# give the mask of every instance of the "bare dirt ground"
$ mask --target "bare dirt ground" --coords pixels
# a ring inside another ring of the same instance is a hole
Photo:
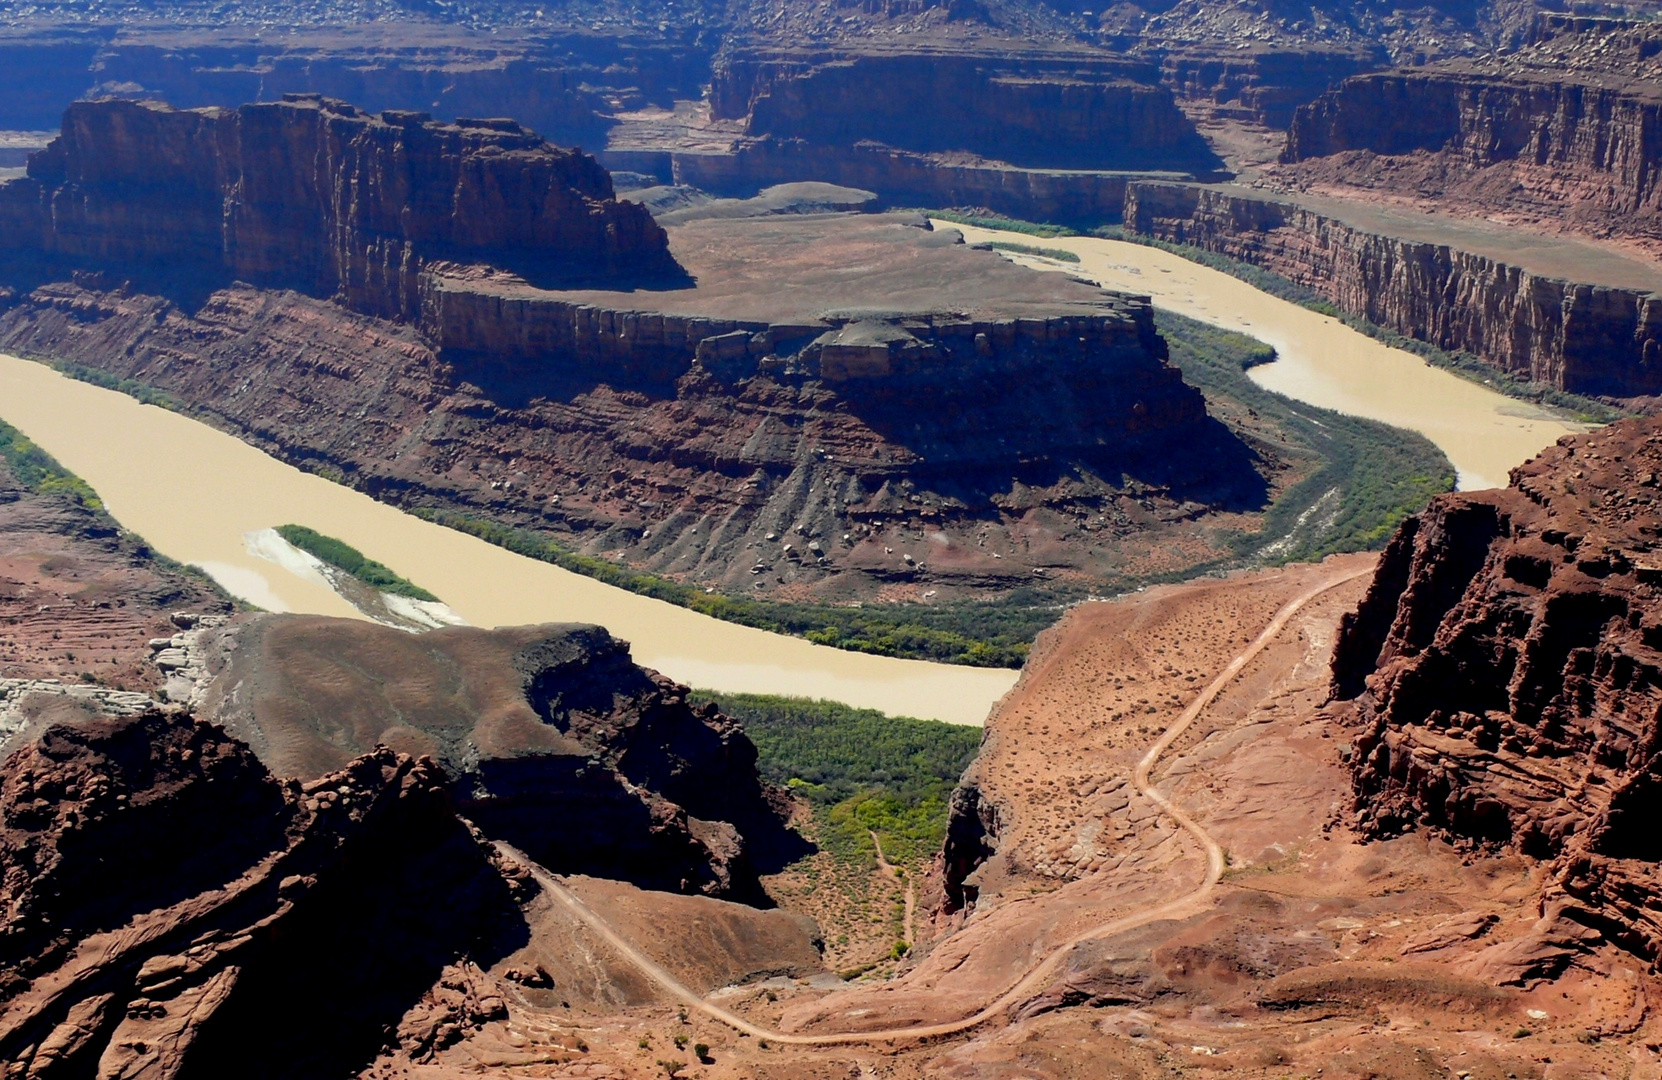
[[[493,1059],[493,1076],[884,1077],[1261,1077],[1265,1080],[1648,1080],[1659,1075],[1649,1003],[1659,989],[1640,960],[1593,941],[1558,981],[1528,987],[1496,985],[1494,956],[1534,947],[1538,868],[1521,857],[1472,858],[1419,836],[1362,845],[1342,824],[1349,797],[1347,730],[1322,709],[1336,624],[1366,586],[1363,575],[1306,603],[1204,710],[1154,770],[1153,785],[1221,845],[1229,866],[1202,906],[1062,950],[1054,975],[968,1033],[935,1040],[878,1037],[863,1046],[780,1046],[647,992],[623,1008],[581,1007],[564,1014],[564,1050],[539,1051],[536,1033],[552,1013],[511,1002],[509,1017],[402,1074],[438,1078],[475,1073],[482,1039],[522,1046],[517,1065]],[[1146,750],[1288,602],[1318,583],[1369,566],[1370,555],[1152,590],[1126,601],[1078,607],[1045,638],[1019,684],[990,723],[988,742],[970,777],[998,810],[998,852],[971,878],[982,890],[973,912],[936,922],[936,936],[893,981],[826,991],[827,977],[778,977],[715,993],[710,1000],[762,1030],[808,1035],[948,1022],[975,1012],[1083,931],[1191,894],[1205,873],[1205,850],[1129,782]],[[657,932],[628,940],[656,964],[686,968],[697,941]],[[707,1064],[690,1051],[705,1043]]]

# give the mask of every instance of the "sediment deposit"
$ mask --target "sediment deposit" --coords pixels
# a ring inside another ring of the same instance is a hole
[[[1512,849],[1552,865],[1541,908],[1650,958],[1662,947],[1662,919],[1652,885],[1658,853],[1652,825],[1658,764],[1655,753],[1662,716],[1662,627],[1657,621],[1662,570],[1657,554],[1662,423],[1630,419],[1589,435],[1567,438],[1515,472],[1509,489],[1438,497],[1424,513],[1409,520],[1388,547],[1369,595],[1345,624],[1333,662],[1335,694],[1353,702],[1358,719],[1354,762],[1355,808],[1362,830],[1379,837],[1423,827],[1470,849]],[[1506,978],[1522,980],[1558,973],[1584,945],[1573,933],[1518,958]]]

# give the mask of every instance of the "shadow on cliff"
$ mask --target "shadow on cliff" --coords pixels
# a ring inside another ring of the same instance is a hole
[[[356,1075],[373,1061],[403,1017],[440,979],[445,967],[464,955],[485,969],[530,941],[530,931],[506,882],[492,867],[467,828],[440,799],[432,799],[367,834],[298,901],[295,911],[267,931],[224,1004],[206,1021],[180,1075],[181,1080],[203,1080],[231,1076],[273,1080]]]

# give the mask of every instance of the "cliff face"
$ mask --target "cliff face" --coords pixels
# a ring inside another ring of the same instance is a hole
[[[1510,489],[1440,497],[1403,527],[1386,552],[1373,585],[1358,611],[1343,624],[1333,663],[1334,693],[1354,702],[1360,726],[1353,760],[1356,818],[1364,832],[1380,837],[1420,826],[1474,847],[1510,847],[1553,864],[1544,903],[1650,958],[1662,948],[1662,906],[1652,884],[1661,854],[1653,828],[1662,786],[1662,563],[1656,551],[1662,519],[1662,422],[1629,420],[1586,436],[1570,437],[1516,470]]]
[[[190,111],[118,100],[75,104],[65,113],[62,134],[31,160],[29,177],[0,186],[0,217],[9,245],[54,267],[120,267],[123,273],[186,276],[292,287],[383,317],[408,318],[418,310],[422,267],[434,259],[493,263],[535,280],[576,281],[671,274],[676,270],[663,233],[642,208],[613,200],[609,176],[589,156],[548,145],[511,121],[429,122],[424,114],[384,113],[375,118],[321,97],[292,96],[279,104]]]
[[[1182,185],[1132,183],[1124,203],[1127,228],[1161,239],[1196,246],[1261,266],[1313,288],[1346,312],[1450,351],[1468,351],[1509,372],[1575,392],[1622,397],[1662,392],[1662,296],[1633,290],[1580,284],[1545,277],[1450,246],[1411,241],[1365,231],[1303,207]]]
[[[791,843],[757,778],[755,749],[737,725],[707,706],[697,711],[687,702],[688,689],[630,663],[628,647],[596,626],[549,626],[490,631],[454,627],[416,636],[369,623],[313,617],[268,616],[230,626],[207,645],[216,679],[203,691],[204,713],[249,744],[275,774],[311,782],[381,744],[437,764],[459,811],[492,838],[507,840],[553,871],[627,880],[641,887],[750,900],[763,898],[755,873],[768,868]]]
[[[1662,215],[1662,152],[1655,137],[1662,115],[1657,79],[1662,72],[1662,33],[1651,23],[1544,15],[1524,48],[1481,61],[1450,61],[1419,68],[1358,75],[1297,111],[1282,160],[1291,174],[1312,181],[1452,195],[1499,209],[1525,208],[1608,231],[1657,235]],[[1368,159],[1374,155],[1403,158],[1388,165]]]
[[[1241,115],[1272,128],[1287,129],[1297,110],[1351,75],[1387,65],[1385,50],[1362,47],[1320,47],[1260,46],[1242,50],[1217,43],[1192,43],[1172,49],[1161,58],[1161,80],[1183,100],[1214,106],[1221,115]]]
[[[806,176],[841,185],[875,192],[892,205],[967,206],[982,207],[1024,219],[1095,227],[1121,217],[1128,178],[1124,173],[1061,169],[1015,168],[988,161],[962,160],[963,155],[922,153],[864,140],[845,145],[827,145],[799,138],[781,139],[768,137],[740,140],[731,153],[608,153],[605,160],[619,168],[636,168],[714,193],[749,194],[759,185],[794,182]]]
[[[449,1007],[414,1010],[451,966],[464,958],[489,963],[528,935],[517,905],[536,891],[525,869],[506,861],[449,808],[442,773],[433,765],[379,749],[310,784],[278,783],[247,748],[219,729],[181,715],[150,714],[46,728],[0,765],[0,1056],[20,1072],[48,1079],[94,1075],[354,1075],[387,1043],[418,1051],[506,1013],[500,998],[457,993],[442,995]]]
[[[1148,63],[1101,53],[1020,56],[932,51],[874,53],[740,49],[716,61],[710,98],[712,117],[744,120],[746,134],[843,146],[866,139],[911,151],[964,151],[1017,165],[1074,168],[1212,168],[1219,164]]]

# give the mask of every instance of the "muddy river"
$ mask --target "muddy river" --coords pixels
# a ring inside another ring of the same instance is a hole
[[[340,538],[441,597],[461,620],[482,627],[572,620],[601,623],[632,644],[636,660],[692,685],[734,692],[782,693],[831,699],[899,714],[979,725],[1017,673],[865,656],[715,620],[544,564],[424,521],[290,466],[201,423],[62,376],[38,364],[0,355],[0,414],[96,488],[116,519],[170,557],[205,568],[231,592],[267,610],[363,617],[319,577],[265,551],[272,526],[295,522]],[[1150,247],[1090,238],[1044,240],[1042,244],[1078,253],[1079,265],[1018,258],[1032,265],[1083,274],[1109,287],[1152,296],[1157,306],[1267,341],[1281,358],[1250,373],[1259,384],[1297,399],[1421,432],[1446,452],[1467,489],[1505,484],[1508,470],[1573,428],[1543,412],[1430,366],[1411,354],[1388,348],[1330,318],[1264,294],[1236,279]],[[1031,237],[942,224],[962,229],[971,241],[998,237],[1031,243]]]
[[[115,519],[169,557],[205,568],[231,592],[268,610],[362,617],[315,576],[297,573],[259,553],[258,534],[276,525],[296,522],[344,540],[440,597],[467,623],[487,627],[559,621],[598,622],[632,644],[635,660],[691,685],[732,692],[776,693],[831,699],[896,714],[981,725],[991,706],[1014,684],[1017,672],[900,660],[847,652],[710,618],[505,551],[475,538],[415,518],[351,490],[298,470],[202,423],[63,376],[39,364],[0,355],[0,415],[94,487]]]
[[[1264,293],[1235,278],[1155,248],[1123,242],[1081,237],[1046,239],[938,222],[939,227],[960,229],[972,243],[993,239],[1068,250],[1080,256],[1078,265],[1016,256],[1024,264],[1064,270],[1099,282],[1108,288],[1150,296],[1158,308],[1249,335],[1277,348],[1279,360],[1253,369],[1249,376],[1260,385],[1306,403],[1380,421],[1423,434],[1444,451],[1457,470],[1461,490],[1505,486],[1510,470],[1565,434],[1586,428],[1554,418],[1552,414],[1432,366],[1410,353],[1385,346],[1331,318]]]

